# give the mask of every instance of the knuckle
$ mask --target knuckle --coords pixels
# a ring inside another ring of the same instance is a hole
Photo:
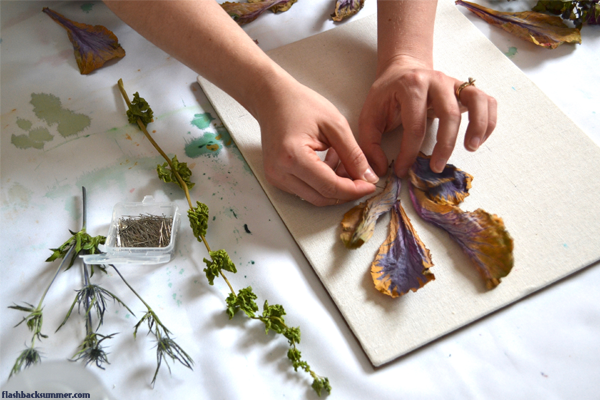
[[[495,130],[497,124],[495,120],[489,120],[488,123],[487,127],[486,134],[489,134]]]
[[[447,155],[451,154],[454,148],[455,144],[453,141],[449,141],[443,140],[445,141],[439,141],[436,145],[437,150],[442,154]]]
[[[337,196],[338,190],[335,184],[331,182],[326,182],[318,187],[317,189],[318,193],[322,195],[325,198],[336,198]]]
[[[481,132],[485,132],[489,127],[489,122],[491,122],[487,119],[481,118],[475,118],[471,120],[470,119],[469,123],[475,130]]]
[[[362,150],[358,146],[354,146],[354,147],[350,149],[348,154],[347,157],[348,161],[352,166],[359,167],[365,163],[366,159],[364,154]]]
[[[403,76],[404,83],[416,88],[424,88],[427,84],[427,76],[424,72],[420,71],[411,71]]]
[[[442,116],[448,120],[453,123],[459,122],[461,119],[461,113],[460,109],[457,105],[453,103],[453,105],[446,108],[442,110],[441,115]]]

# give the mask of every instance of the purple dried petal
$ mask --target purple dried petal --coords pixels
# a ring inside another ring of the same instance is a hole
[[[430,281],[436,279],[429,270],[433,265],[430,253],[416,233],[409,219],[401,205],[397,201],[392,210],[388,237],[379,249],[376,257],[371,266],[371,273],[377,290],[394,298],[403,295],[410,290],[416,291]]]
[[[89,25],[72,21],[60,14],[48,8],[43,8],[43,12],[50,16],[53,20],[67,30],[69,39],[73,45],[76,60],[81,74],[88,74],[104,65],[105,62],[115,58],[121,58],[125,56],[125,52],[118,42],[118,38],[109,30],[103,26],[98,25],[94,26]]]
[[[422,178],[428,177],[430,172],[421,174],[423,164],[419,163],[419,167],[413,167],[409,172],[410,181],[409,188],[411,199],[415,209],[421,218],[447,231],[454,240],[458,243],[485,280],[488,290],[500,284],[500,278],[505,277],[511,270],[514,262],[513,255],[513,241],[504,226],[502,219],[495,215],[490,214],[481,209],[477,209],[473,212],[464,212],[457,206],[460,202],[456,204],[442,200],[446,198],[458,199],[464,197],[463,193],[451,194],[444,192],[446,197],[439,196],[440,189],[436,191],[436,187],[429,188]],[[455,179],[464,181],[463,182],[445,182],[440,178],[440,185],[446,186],[444,190],[449,191],[450,183],[455,187],[462,187],[466,185],[466,180],[471,178],[469,174],[457,174]],[[418,158],[427,158],[421,153]],[[447,164],[447,168],[457,169]]]
[[[331,16],[333,21],[339,22],[348,17],[352,16],[356,14],[363,8],[364,4],[364,0],[336,0],[334,12]]]
[[[240,25],[244,25],[253,21],[261,14],[268,9],[279,4],[288,3],[289,0],[267,0],[264,1],[248,3],[228,2],[221,4],[222,8]]]

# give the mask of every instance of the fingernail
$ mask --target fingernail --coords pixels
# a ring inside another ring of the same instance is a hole
[[[363,176],[364,180],[370,183],[374,184],[378,182],[379,180],[379,178],[370,168],[366,170]]]
[[[475,137],[470,140],[470,145],[471,149],[476,150],[477,150],[480,144],[480,139],[479,137]]]
[[[433,172],[442,173],[446,165],[446,162],[443,160],[437,160],[434,165],[435,167],[435,171]]]

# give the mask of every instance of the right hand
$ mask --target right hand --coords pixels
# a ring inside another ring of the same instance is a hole
[[[267,100],[262,102],[256,109],[256,116],[261,128],[264,167],[267,179],[273,185],[285,191],[296,195],[312,204],[319,206],[334,205],[358,199],[375,191],[375,184],[378,180],[361,149],[358,145],[346,120],[332,103],[312,90],[290,78],[285,80],[267,95]],[[329,149],[325,162],[320,160],[316,152]],[[338,176],[335,171],[338,167],[345,170],[350,178]]]

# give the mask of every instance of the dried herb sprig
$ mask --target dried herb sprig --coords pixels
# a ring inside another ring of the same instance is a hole
[[[117,301],[131,312],[128,307],[111,293],[97,286],[90,283],[90,277],[88,276],[87,267],[84,262],[82,266],[82,273],[84,281],[84,288],[78,292],[74,302],[63,322],[57,329],[57,331],[62,327],[69,317],[73,309],[76,302],[80,305],[83,303],[86,310],[84,317],[85,321],[86,336],[79,347],[79,351],[72,357],[71,361],[77,361],[82,360],[86,366],[93,363],[99,368],[104,370],[103,363],[111,364],[108,360],[108,354],[101,343],[105,340],[114,337],[117,333],[109,335],[104,335],[97,332],[103,322],[103,318],[106,307],[104,296],[109,293],[111,297]],[[92,317],[91,310],[95,307],[96,309],[99,322],[95,332],[92,327]],[[84,216],[85,214],[85,202],[84,204]]]
[[[97,332],[90,332],[84,339],[79,348],[79,351],[73,356],[72,361],[78,361],[82,360],[86,366],[93,363],[99,368],[104,370],[103,364],[105,363],[110,364],[107,357],[108,353],[106,353],[102,344],[103,340],[111,339],[118,333],[114,333],[109,335],[103,335]]]
[[[62,323],[60,325],[56,330],[57,331],[67,322],[76,304],[77,304],[79,312],[83,303],[85,310],[85,318],[89,318],[91,311],[94,310],[98,321],[97,329],[103,324],[105,311],[106,311],[107,301],[111,299],[127,309],[131,314],[135,316],[131,309],[115,295],[109,291],[95,284],[88,283],[81,289],[76,291],[76,295],[74,300]]]
[[[71,266],[76,256],[78,248],[78,241],[76,237],[74,242],[70,242],[72,238],[57,249],[51,249],[55,252],[47,261],[53,261],[58,258],[63,258],[55,272],[52,279],[44,291],[36,307],[29,303],[23,303],[27,305],[19,305],[15,304],[7,308],[29,313],[15,327],[25,322],[27,326],[32,333],[32,337],[30,346],[20,354],[16,360],[9,377],[21,371],[24,366],[26,368],[32,365],[41,362],[41,356],[39,352],[35,347],[35,339],[40,340],[49,336],[42,334],[43,318],[43,306],[44,300],[49,290],[68,259],[73,255],[71,259]],[[83,251],[82,242],[85,247],[90,244],[100,243],[102,239],[89,240],[80,235],[79,238],[79,251]],[[86,217],[85,212],[83,214],[82,231],[85,232]],[[85,204],[86,191],[83,186],[82,193],[83,203]],[[87,250],[93,251],[91,247]]]
[[[144,305],[147,310],[143,317],[137,323],[134,328],[134,339],[137,335],[138,329],[146,322],[148,329],[148,334],[154,335],[156,340],[157,358],[157,367],[150,385],[154,386],[157,376],[163,360],[171,373],[171,369],[168,361],[169,357],[173,362],[177,361],[189,369],[193,369],[193,360],[175,341],[171,336],[171,332],[167,328],[160,320],[156,314],[149,305],[131,286],[115,266],[111,264],[110,266],[114,269],[128,287]]]
[[[15,374],[19,373],[23,368],[27,368],[33,365],[37,364],[41,362],[41,355],[39,351],[35,347],[34,349],[33,344],[21,352],[11,370],[9,377],[9,379]]]
[[[159,178],[165,182],[175,182],[183,189],[189,206],[188,215],[191,227],[195,236],[199,242],[204,243],[211,260],[204,258],[206,266],[204,270],[210,285],[214,285],[214,279],[219,276],[224,280],[230,289],[230,293],[226,300],[226,311],[230,319],[241,309],[249,318],[259,320],[265,324],[265,330],[267,334],[271,330],[284,336],[288,341],[290,348],[287,355],[290,360],[295,371],[299,368],[310,374],[313,379],[312,387],[320,397],[323,392],[331,393],[332,389],[328,378],[317,375],[301,357],[301,353],[296,346],[300,341],[300,329],[288,327],[283,317],[285,311],[281,305],[270,305],[265,301],[262,315],[257,315],[258,307],[255,301],[257,297],[249,286],[236,293],[223,271],[237,273],[236,267],[225,250],[211,251],[210,247],[205,238],[208,222],[208,207],[204,204],[197,201],[197,207],[193,207],[189,192],[191,171],[186,165],[182,168],[183,163],[179,163],[176,156],[170,159],[150,135],[145,126],[148,122],[149,118],[137,118],[135,122],[158,152],[162,155],[166,163],[157,167]],[[133,105],[130,101],[123,85],[123,81],[119,79],[118,86],[131,112],[127,113],[133,123],[131,116],[135,114],[137,102],[143,103],[146,110],[151,111],[147,102],[136,93]],[[145,318],[148,313],[137,323],[136,328],[146,319],[151,332],[154,323],[158,323],[153,314]],[[158,347],[161,343],[157,335]]]

